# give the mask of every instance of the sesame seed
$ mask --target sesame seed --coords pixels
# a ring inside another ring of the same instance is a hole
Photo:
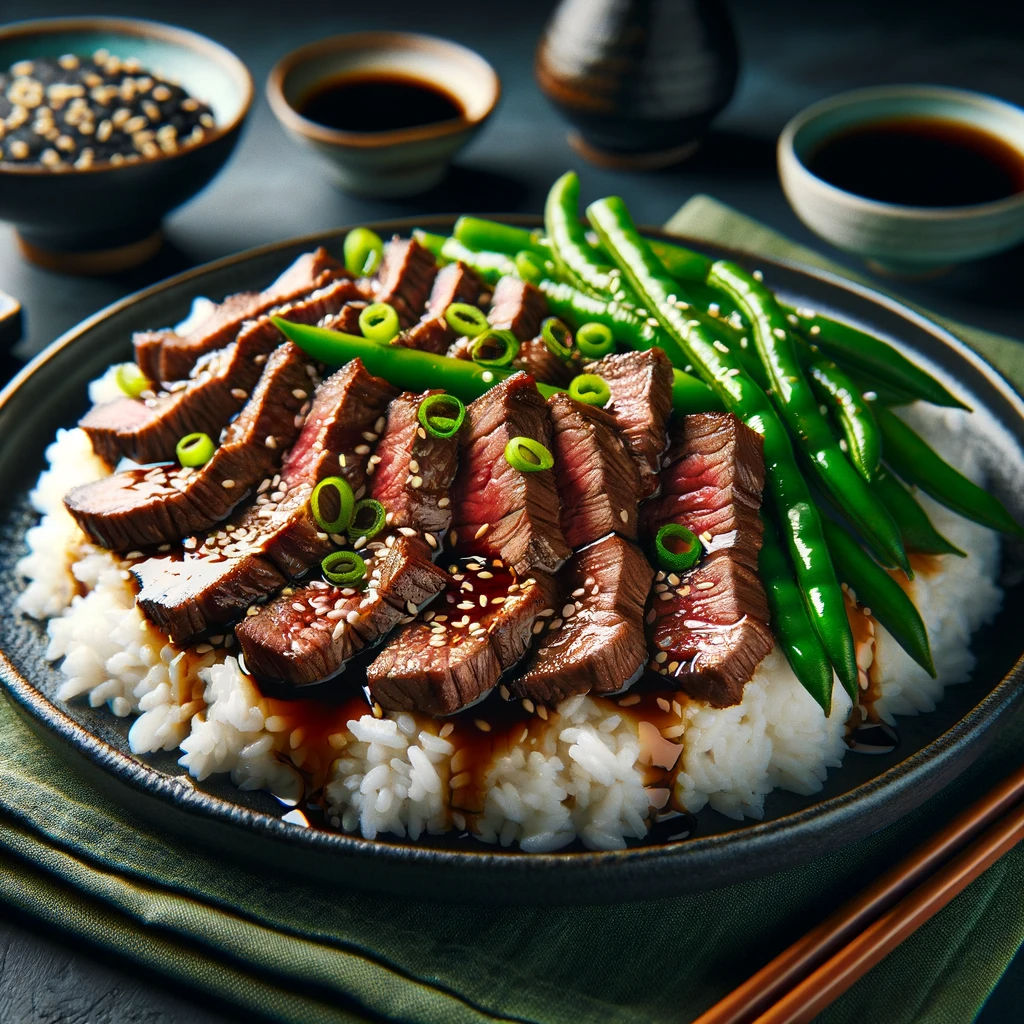
[[[636,694],[631,694],[619,701],[618,702],[618,706],[623,707],[633,706],[641,701],[640,695]]]
[[[234,480],[230,479],[226,479],[222,481],[221,486],[225,489],[233,489],[236,485]]]
[[[490,527],[490,523],[484,523],[479,527],[474,535],[474,539],[478,540],[486,534]]]
[[[366,455],[370,453],[370,449],[368,445],[362,444],[354,447],[354,453],[358,455]]]
[[[448,497],[444,497],[438,500],[438,507],[443,509],[449,507],[450,503],[450,499]]]

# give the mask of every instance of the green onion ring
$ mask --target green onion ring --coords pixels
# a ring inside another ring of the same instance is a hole
[[[348,536],[353,539],[363,536],[369,539],[376,535],[384,527],[386,520],[386,512],[383,505],[375,499],[362,499],[354,507],[348,531]]]
[[[366,577],[366,565],[362,557],[353,551],[342,550],[330,553],[321,561],[321,568],[325,579],[334,584],[343,586],[355,584]]]
[[[329,534],[337,534],[345,532],[352,520],[355,501],[352,490],[347,481],[340,477],[333,476],[322,479],[315,487],[310,497],[310,506],[314,519],[321,530]],[[333,488],[337,494],[339,505],[338,515],[332,520],[327,520],[321,510],[321,494],[327,488]]]
[[[659,566],[667,572],[681,572],[692,568],[700,559],[702,547],[698,537],[690,530],[678,523],[669,523],[659,528],[655,541],[656,555]],[[674,551],[669,548],[667,542],[673,539],[684,543],[679,545],[682,550]]]
[[[566,361],[572,357],[572,336],[565,324],[556,317],[548,317],[541,325],[541,337],[550,351],[561,360]]]
[[[344,260],[346,268],[351,274],[358,276],[367,276],[373,273],[381,263],[383,252],[383,241],[374,231],[363,227],[352,229],[346,236],[343,245]]]
[[[491,328],[476,337],[471,347],[471,358],[479,365],[491,367],[502,367],[509,366],[518,354],[520,346],[519,341],[510,330],[501,330]]]
[[[372,303],[362,310],[358,318],[359,327],[364,337],[377,342],[385,344],[390,343],[398,334],[400,330],[399,318],[395,309],[387,303]]]
[[[531,438],[520,436],[515,436],[507,444],[504,451],[504,455],[509,464],[521,472],[534,472],[551,469],[554,463],[551,451],[539,442]]]
[[[142,393],[151,388],[151,382],[137,365],[132,362],[118,364],[115,374],[115,380],[119,388],[130,398],[139,398]]]
[[[427,397],[421,402],[417,414],[419,422],[428,433],[437,438],[447,439],[455,436],[463,424],[466,412],[465,406],[456,396],[448,394],[435,394]]]
[[[569,385],[568,390],[571,397],[582,403],[604,408],[611,399],[610,387],[602,377],[596,374],[581,374],[574,378]]]
[[[454,302],[447,307],[444,314],[444,318],[449,327],[458,335],[466,337],[475,337],[486,331],[489,325],[485,315],[479,308],[468,303]]]
[[[194,468],[201,467],[213,457],[217,447],[207,433],[197,432],[186,435],[179,440],[176,446],[176,455],[181,466]]]
[[[589,322],[584,324],[577,330],[575,338],[577,346],[581,354],[589,359],[599,359],[615,352],[615,341],[611,329],[605,324],[594,322]]]

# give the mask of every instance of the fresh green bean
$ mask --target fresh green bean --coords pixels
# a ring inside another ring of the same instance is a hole
[[[966,557],[965,553],[952,544],[936,530],[927,514],[908,489],[892,474],[885,467],[881,467],[873,482],[873,489],[886,506],[899,528],[907,551],[922,554],[949,554]]]
[[[679,282],[704,282],[713,260],[693,250],[659,239],[654,239],[649,241],[651,247],[669,274]]]
[[[829,657],[811,623],[792,570],[773,524],[762,516],[764,523],[764,534],[758,562],[758,573],[765,590],[770,616],[770,624],[776,640],[801,684],[822,708],[826,716],[830,715],[834,675]]]
[[[941,406],[969,409],[967,405],[955,397],[937,380],[905,357],[893,347],[870,334],[843,322],[819,315],[811,311],[783,305],[784,311],[809,339],[814,344],[842,365],[864,370],[880,380],[885,381],[921,400]]]
[[[485,251],[477,252],[468,248],[454,238],[447,238],[441,248],[441,258],[448,262],[462,262],[477,274],[481,279],[490,284],[496,284],[500,277],[510,274],[518,276],[515,263],[507,254]]]
[[[763,437],[768,491],[783,529],[808,615],[844,687],[856,700],[857,670],[854,645],[842,593],[832,567],[819,516],[808,487],[798,467],[789,437],[762,388],[745,372],[733,349],[716,337],[677,305],[677,286],[637,230],[620,198],[610,197],[589,206],[588,217],[604,247],[664,328],[676,341],[728,409]]]
[[[996,530],[1024,537],[1024,529],[1015,520],[999,499],[985,491],[947,463],[914,431],[888,409],[877,409],[876,414],[883,438],[883,456],[887,464],[905,481],[915,485],[936,500],[966,518]]]
[[[821,486],[885,563],[899,567],[909,574],[910,568],[898,529],[885,507],[874,494],[838,445],[803,372],[797,348],[790,334],[785,316],[768,289],[739,266],[728,261],[718,261],[713,266],[708,281],[731,297],[751,324],[758,353],[767,372],[775,404]]]
[[[414,229],[412,233],[415,240],[422,246],[427,249],[437,258],[441,258],[442,249],[447,238],[447,236],[429,232],[422,229]]]
[[[503,253],[513,257],[521,251],[533,251],[542,258],[550,258],[550,249],[539,241],[539,232],[533,231],[507,224],[470,216],[461,216],[456,222],[452,233],[453,237],[468,248],[477,252],[486,251]]]
[[[936,673],[932,657],[926,628],[917,609],[903,588],[881,567],[870,556],[845,529],[835,522],[823,517],[825,535],[839,578],[852,589],[859,604],[875,618],[913,659],[933,677]]]

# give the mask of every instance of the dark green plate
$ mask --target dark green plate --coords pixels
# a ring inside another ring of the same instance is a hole
[[[193,298],[262,287],[299,253],[321,243],[339,252],[344,230],[245,252],[185,273],[109,307],[60,338],[0,393],[0,473],[6,484],[0,510],[3,549],[0,553],[0,675],[15,704],[44,738],[140,814],[237,858],[332,881],[342,878],[359,887],[464,900],[507,902],[604,902],[650,898],[731,883],[795,865],[839,847],[894,821],[943,787],[977,757],[1020,698],[1024,662],[1019,624],[1024,587],[1010,585],[1000,618],[975,639],[979,662],[972,683],[950,688],[935,713],[901,720],[899,749],[885,756],[847,755],[842,769],[832,771],[822,792],[809,798],[776,791],[765,800],[765,821],[737,823],[710,811],[700,812],[695,838],[635,847],[617,854],[574,850],[548,855],[530,855],[442,840],[418,845],[386,840],[369,840],[281,822],[282,808],[266,795],[241,792],[222,780],[195,786],[170,754],[141,760],[129,754],[126,721],[80,702],[65,705],[54,699],[60,673],[44,659],[45,630],[14,612],[14,599],[21,586],[13,567],[25,550],[24,531],[34,520],[26,494],[43,465],[43,452],[58,427],[72,425],[87,405],[86,384],[112,362],[129,357],[131,332],[177,322],[188,313]],[[848,318],[896,340],[911,354],[925,357],[950,387],[977,410],[970,423],[984,440],[999,494],[1021,515],[1024,504],[1024,401],[987,363],[942,329],[892,300],[822,272],[761,260],[767,282],[789,299]],[[383,234],[419,226],[446,230],[451,217],[374,225]]]

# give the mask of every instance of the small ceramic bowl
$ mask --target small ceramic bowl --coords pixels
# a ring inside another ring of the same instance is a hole
[[[920,117],[959,122],[985,130],[1020,150],[1024,160],[1024,110],[994,98],[969,91],[926,85],[896,85],[853,90],[810,106],[788,122],[779,139],[777,151],[779,173],[786,197],[803,223],[833,246],[861,257],[877,269],[903,275],[927,275],[956,264],[1008,249],[1024,241],[1024,192],[1002,200],[959,207],[915,207],[874,201],[839,189],[812,174],[803,161],[827,138],[856,126],[893,118]]]
[[[195,195],[219,172],[234,148],[253,99],[253,82],[245,65],[227,49],[199,34],[166,25],[137,19],[86,17],[43,19],[10,24],[0,28],[0,68],[24,59],[71,54],[86,58],[101,48],[122,59],[136,57],[146,70],[158,71],[179,81],[190,94],[210,105],[217,123],[201,142],[170,154],[118,166],[103,164],[84,170],[51,171],[34,164],[0,163],[0,218],[14,223],[25,256],[52,271],[86,274],[113,273],[144,262],[157,252],[162,242],[161,221],[166,214]]]
[[[387,198],[407,197],[427,191],[441,181],[453,156],[474,136],[494,110],[500,96],[500,80],[491,65],[474,51],[453,42],[425,35],[390,32],[367,32],[337,36],[309,44],[288,54],[272,70],[267,83],[268,100],[279,121],[297,140],[314,148],[332,168],[342,190],[360,195]],[[418,78],[439,87],[459,101],[464,112],[461,118],[408,128],[377,132],[353,132],[329,128],[299,114],[306,99],[325,84],[348,76],[368,73]]]

